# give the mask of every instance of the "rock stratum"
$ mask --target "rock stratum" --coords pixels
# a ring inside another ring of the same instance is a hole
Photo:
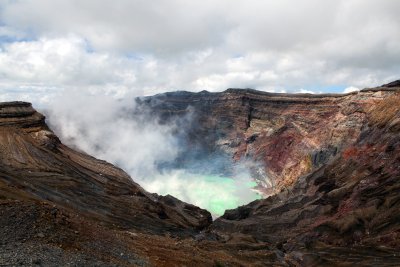
[[[189,128],[182,137],[190,149],[200,151],[194,159],[214,153],[227,155],[235,161],[248,159],[261,165],[263,172],[257,176],[258,188],[267,197],[226,212],[213,223],[208,212],[170,196],[160,196],[146,192],[122,170],[110,164],[69,148],[62,143],[46,125],[44,116],[35,111],[29,103],[19,102],[0,103],[0,265],[89,266],[398,266],[400,262],[400,101],[400,83],[396,82],[344,95],[273,94],[247,89],[229,89],[220,93],[202,92],[198,93],[180,92],[169,93],[138,99],[139,104],[147,107],[164,121],[174,120],[178,117],[191,116]],[[181,165],[187,157],[185,150],[181,156]]]

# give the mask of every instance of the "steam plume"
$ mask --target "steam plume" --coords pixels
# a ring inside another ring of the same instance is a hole
[[[50,125],[60,137],[63,142],[98,158],[106,160],[122,168],[130,174],[133,179],[149,191],[161,194],[170,194],[182,200],[210,210],[215,215],[221,215],[226,208],[234,208],[255,199],[257,195],[249,189],[252,185],[249,172],[239,164],[232,165],[232,170],[235,180],[205,171],[216,169],[221,162],[227,162],[221,157],[216,155],[196,163],[178,167],[160,168],[161,165],[172,166],[179,153],[185,149],[179,139],[184,130],[181,126],[191,124],[174,121],[161,124],[157,117],[149,115],[147,110],[135,108],[135,95],[126,95],[122,98],[118,98],[105,94],[85,92],[74,90],[66,90],[49,104],[44,112],[47,116]],[[190,115],[180,119],[190,120]]]

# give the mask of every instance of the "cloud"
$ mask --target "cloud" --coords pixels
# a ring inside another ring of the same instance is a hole
[[[1,1],[0,62],[1,90],[47,87],[55,90],[67,88],[91,88],[140,94],[152,94],[170,90],[201,90],[220,91],[230,87],[249,87],[264,90],[296,92],[301,88],[328,88],[335,85],[363,87],[379,85],[398,78],[400,55],[400,18],[395,11],[400,8],[400,2],[396,0],[379,1],[375,0],[320,1],[316,0],[288,1],[259,1],[255,0],[231,2],[227,0],[211,1],[156,0],[149,3],[141,0],[101,1],[89,0],[84,2],[61,0]]]
[[[228,3],[224,0],[222,5],[210,0],[189,2],[180,0],[162,1],[156,1],[150,4],[141,0],[122,0],[117,2],[108,0],[100,2],[94,0],[82,1],[56,0],[47,0],[35,1],[30,0],[26,1],[18,1],[6,4],[2,15],[4,21],[34,35],[49,35],[53,36],[73,32],[85,37],[96,49],[126,52],[137,51],[163,54],[185,50],[196,50],[219,43],[222,39],[227,26],[224,17],[220,15]]]
[[[348,93],[357,91],[361,90],[359,88],[352,86],[348,86],[350,87],[345,88],[343,92],[344,93]]]
[[[84,151],[89,154],[121,166],[134,177],[152,176],[157,162],[168,161],[175,158],[178,152],[177,140],[172,134],[177,130],[174,124],[164,125],[159,124],[156,118],[147,116],[145,110],[134,116],[135,100],[132,95],[126,95],[122,98],[118,98],[105,94],[83,92],[79,90],[65,90],[51,101],[43,111],[47,116],[50,125],[65,143]]]
[[[53,39],[43,38],[33,41],[18,41],[4,44],[0,52],[0,77],[1,75],[0,89],[8,94],[21,97],[21,92],[31,96],[31,100],[42,102],[46,98],[59,93],[61,89],[68,88],[83,88],[87,90],[98,88],[102,90],[120,92],[127,91],[135,80],[135,74],[132,67],[133,62],[127,59],[113,56],[106,53],[96,53],[89,51],[87,43],[81,38],[74,36],[68,36],[64,38]],[[39,93],[42,97],[37,97]]]
[[[297,92],[297,93],[308,94],[313,94],[314,92],[310,90],[307,90],[302,88],[298,91]]]

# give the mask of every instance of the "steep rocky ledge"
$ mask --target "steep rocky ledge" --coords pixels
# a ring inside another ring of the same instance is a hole
[[[366,104],[362,106],[363,119],[360,131],[355,142],[345,147],[330,161],[307,176],[301,176],[293,186],[276,195],[227,212],[210,227],[220,234],[225,233],[230,236],[238,232],[264,242],[276,244],[277,248],[284,253],[286,262],[306,266],[334,265],[345,266],[354,262],[357,266],[395,266],[400,264],[399,252],[400,246],[400,194],[400,86],[394,91],[381,91],[386,88],[379,88],[343,97],[362,98]],[[375,94],[379,94],[380,100],[377,100]]]
[[[264,180],[265,192],[271,196],[227,212],[210,225],[210,213],[169,196],[163,197],[147,193],[124,172],[112,165],[71,149],[63,145],[44,123],[44,117],[35,111],[30,104],[21,102],[0,103],[0,265],[87,266],[398,266],[400,262],[400,194],[400,89],[398,81],[383,86],[345,95],[292,95],[263,93],[252,90],[230,89],[221,93],[169,93],[138,100],[142,104],[153,108],[153,112],[167,121],[183,114],[192,114],[194,120],[185,138],[192,140],[193,148],[205,147],[203,153],[223,152],[237,160],[244,157],[262,162],[271,182]]]
[[[210,214],[206,211],[172,198],[164,197],[148,193],[137,184],[122,170],[108,163],[71,149],[61,143],[57,137],[49,130],[44,121],[44,116],[35,111],[29,103],[18,102],[0,103],[0,197],[18,200],[34,200],[47,202],[74,211],[91,218],[95,218],[105,224],[118,225],[119,228],[130,228],[144,229],[152,233],[175,232],[181,234],[193,234],[209,225],[211,221]]]

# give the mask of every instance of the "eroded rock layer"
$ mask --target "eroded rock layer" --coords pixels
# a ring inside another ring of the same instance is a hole
[[[229,89],[221,93],[210,93],[205,91],[198,93],[182,92],[166,93],[138,100],[140,104],[150,107],[153,112],[161,117],[163,122],[186,116],[191,116],[190,125],[183,125],[187,130],[186,141],[188,150],[201,149],[206,156],[216,151],[223,152],[235,160],[250,159],[263,165],[265,172],[264,176],[257,177],[260,183],[260,189],[267,195],[277,192],[293,184],[300,176],[310,173],[325,163],[359,138],[362,129],[367,122],[366,113],[367,108],[387,98],[395,93],[395,87],[381,87],[343,95],[278,94],[268,93],[247,89]],[[183,152],[183,158],[187,158],[187,153]]]
[[[121,228],[136,228],[145,229],[152,233],[175,232],[180,234],[195,232],[207,226],[211,221],[210,214],[206,211],[174,199],[175,206],[164,202],[166,198],[148,193],[137,184],[122,170],[104,161],[98,160],[86,154],[75,151],[63,145],[44,123],[44,116],[38,113],[28,103],[15,102],[0,104],[0,197],[21,200],[29,199],[57,204],[61,207],[76,211],[87,217],[94,218],[106,224],[117,225]]]
[[[400,245],[399,241],[400,229],[399,217],[400,209],[400,92],[395,92],[384,99],[363,108],[365,122],[362,126],[362,130],[356,142],[345,148],[329,162],[309,175],[299,178],[293,186],[276,195],[227,212],[213,224],[212,228],[219,233],[225,233],[229,236],[239,232],[265,242],[274,243],[285,255],[287,262],[304,266],[317,265],[345,265],[353,262],[360,266],[394,266],[400,264],[399,253]]]

